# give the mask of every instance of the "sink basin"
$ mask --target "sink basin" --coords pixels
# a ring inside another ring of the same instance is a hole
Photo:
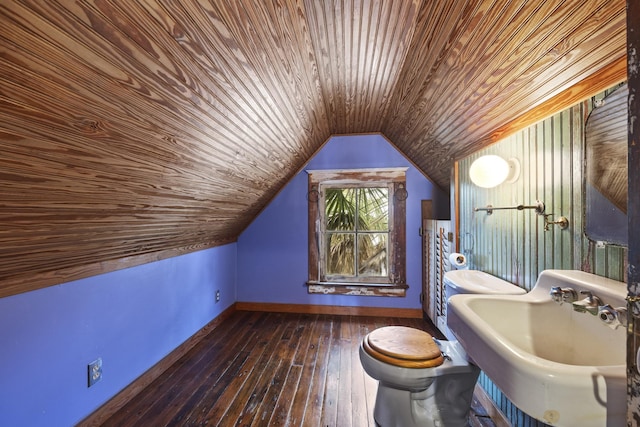
[[[447,297],[457,294],[522,294],[527,293],[523,288],[482,271],[476,270],[452,270],[445,273],[443,277],[443,281],[446,289]]]
[[[572,303],[554,303],[549,294],[551,288],[556,286],[573,288],[577,292],[588,290],[612,307],[626,307],[626,284],[580,271],[546,270],[540,274],[533,290],[525,295],[453,295],[448,302],[447,325],[470,357],[516,406],[529,415],[550,425],[569,426],[615,426],[626,425],[626,330],[621,326],[615,328],[604,323],[599,316],[573,310]]]

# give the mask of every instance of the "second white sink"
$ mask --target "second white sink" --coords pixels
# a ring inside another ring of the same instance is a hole
[[[531,416],[552,425],[567,426],[603,426],[626,425],[626,332],[624,327],[612,328],[604,323],[598,316],[574,311],[571,303],[558,304],[548,295],[552,287],[572,288],[577,292],[588,290],[613,307],[626,306],[626,284],[579,271],[547,270],[541,273],[533,290],[525,295],[455,295],[449,299],[447,324],[472,359],[515,405]]]

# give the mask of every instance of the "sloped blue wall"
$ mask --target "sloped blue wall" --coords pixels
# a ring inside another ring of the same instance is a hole
[[[235,302],[236,243],[218,247],[0,299],[0,426],[71,426],[82,420]],[[99,357],[103,359],[103,380],[87,388],[87,364]],[[221,290],[221,302],[215,303],[215,290]]]

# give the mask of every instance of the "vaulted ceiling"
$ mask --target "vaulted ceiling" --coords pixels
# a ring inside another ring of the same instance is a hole
[[[513,120],[625,57],[625,0],[510,1],[506,0],[264,0],[26,1],[0,2],[0,153],[0,283],[0,296],[34,287],[33,274],[45,277],[43,283],[91,273],[90,265],[142,255],[207,246],[234,239],[264,206],[332,134],[381,132],[444,190],[448,190],[452,160],[486,145]],[[75,269],[73,274],[60,274],[65,269]]]

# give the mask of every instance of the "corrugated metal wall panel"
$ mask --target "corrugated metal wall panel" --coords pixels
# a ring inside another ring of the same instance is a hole
[[[618,280],[624,280],[624,265],[625,249],[613,246],[599,247],[583,235],[583,128],[586,109],[590,107],[587,101],[528,128],[490,147],[460,161],[460,226],[461,250],[469,252],[472,266],[518,284],[527,289],[531,288],[542,270],[552,268],[585,270]],[[471,183],[468,176],[469,165],[476,159],[484,154],[497,154],[505,158],[516,157],[521,163],[521,172],[518,181],[512,184],[506,183],[492,189],[478,188]],[[543,216],[536,215],[533,210],[498,210],[489,215],[484,212],[474,212],[474,207],[497,206],[534,205],[538,199],[543,201],[550,221],[564,215],[570,220],[570,226],[566,231],[552,225],[545,231]]]

